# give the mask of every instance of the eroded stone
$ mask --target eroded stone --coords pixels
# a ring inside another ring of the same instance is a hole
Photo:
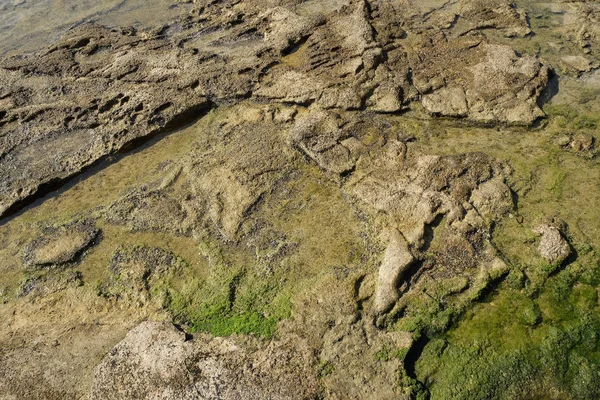
[[[50,227],[46,229],[42,236],[28,244],[23,250],[23,259],[26,265],[42,267],[40,266],[61,265],[72,261],[92,244],[98,236],[99,232],[91,222],[76,222],[56,228]]]
[[[542,236],[541,237],[538,249],[541,256],[549,263],[553,265],[558,265],[565,261],[569,257],[571,250],[569,243],[564,239],[559,229],[553,225],[543,224],[534,229],[534,232]]]

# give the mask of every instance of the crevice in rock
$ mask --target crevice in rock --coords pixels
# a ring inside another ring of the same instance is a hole
[[[287,47],[282,50],[281,55],[284,56],[288,56],[295,53],[296,52],[307,42],[310,37],[310,35],[306,35],[302,37],[297,41],[292,43]]]
[[[416,381],[422,390],[425,399],[429,399],[430,395],[429,390],[423,382],[419,381],[416,372],[416,363],[421,356],[427,344],[430,342],[431,338],[423,334],[419,339],[414,342],[407,353],[404,359],[404,367],[405,371],[408,376]]]
[[[549,70],[549,78],[547,83],[545,87],[540,94],[537,100],[538,107],[542,108],[545,104],[549,103],[554,96],[558,94],[559,90],[560,81],[559,80],[560,76],[553,70]]]
[[[167,136],[195,123],[207,114],[211,110],[218,106],[212,102],[205,102],[188,108],[175,116],[162,127],[155,130],[144,136],[132,140],[123,145],[119,150],[100,158],[91,164],[68,176],[61,178],[56,178],[40,185],[33,193],[14,203],[0,216],[0,226],[3,226],[19,215],[51,198],[58,196],[82,181],[94,175],[107,167],[116,163],[125,157],[134,154],[151,146]]]

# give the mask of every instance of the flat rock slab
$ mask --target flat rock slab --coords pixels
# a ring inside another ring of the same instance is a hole
[[[312,355],[300,345],[291,352],[283,343],[273,342],[259,350],[255,339],[241,337],[223,338],[212,338],[200,335],[192,340],[186,340],[186,335],[168,323],[144,322],[128,333],[126,337],[106,355],[96,370],[90,398],[101,400],[153,399],[176,400],[208,399],[239,400],[260,400],[264,399],[283,400],[316,398],[319,388],[311,363]]]
[[[0,217],[16,210],[107,156],[158,134],[171,131],[202,116],[210,108],[251,98],[336,110],[368,110],[381,113],[396,113],[419,101],[432,114],[486,123],[530,124],[544,115],[536,102],[548,80],[548,69],[534,57],[517,55],[510,47],[492,44],[479,30],[490,26],[524,33],[528,29],[525,18],[502,0],[492,2],[464,1],[460,10],[440,4],[424,15],[415,1],[400,7],[381,1],[336,2],[335,13],[324,11],[305,15],[287,0],[264,2],[248,0],[230,4],[214,2],[163,29],[137,32],[134,28],[111,29],[93,24],[79,25],[54,45],[34,55],[0,59]],[[353,158],[345,146],[336,145],[329,149],[317,149],[303,142],[304,150],[325,168],[345,173]],[[459,12],[469,29],[458,32],[451,24],[431,22],[453,20]]]

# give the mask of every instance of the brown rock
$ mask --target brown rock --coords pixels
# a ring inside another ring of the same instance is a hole
[[[398,287],[403,276],[414,261],[414,259],[409,249],[408,244],[399,232],[395,229],[388,229],[389,241],[379,271],[373,307],[374,312],[378,314],[382,313],[390,309],[398,299]]]
[[[571,148],[575,151],[579,152],[588,151],[592,149],[594,145],[595,139],[592,135],[585,133],[577,133],[573,138],[570,144]]]
[[[167,400],[205,399],[242,400],[261,400],[267,398],[277,400],[314,398],[319,389],[313,364],[315,359],[301,344],[300,337],[293,353],[283,342],[273,342],[262,348],[256,340],[242,337],[222,338],[212,338],[206,335],[200,335],[192,340],[186,340],[186,335],[168,323],[144,322],[128,333],[126,337],[109,352],[97,367],[89,398],[101,400],[116,400],[161,398]]]

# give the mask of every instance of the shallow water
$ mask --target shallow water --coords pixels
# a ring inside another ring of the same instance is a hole
[[[192,3],[176,3],[170,0],[0,0],[0,56],[15,55],[37,51],[53,43],[63,34],[70,29],[85,22],[94,22],[112,27],[125,26],[133,26],[137,28],[149,28],[158,27],[166,24],[189,11],[193,5]]]

